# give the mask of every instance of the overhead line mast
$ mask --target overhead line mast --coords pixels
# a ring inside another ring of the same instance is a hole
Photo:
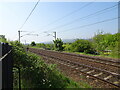
[[[29,15],[28,16],[25,21],[20,28],[18,32],[19,38],[19,43],[20,41],[20,36],[21,38],[20,33],[21,32],[23,31],[20,31],[26,23],[32,14],[38,4],[40,0],[38,0],[34,7],[31,11]]]

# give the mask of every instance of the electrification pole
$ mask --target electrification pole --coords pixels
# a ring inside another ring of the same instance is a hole
[[[18,32],[19,38],[19,43],[20,41],[20,29]]]
[[[26,39],[25,41],[25,46],[26,44]]]
[[[18,31],[19,43],[21,38],[22,37],[26,35],[31,35],[40,36],[37,34],[29,34],[31,33],[25,34],[21,36],[20,32],[28,32],[26,31],[19,31],[21,30]],[[26,40],[25,43],[26,45]]]
[[[54,36],[53,36],[55,39],[56,41],[56,32],[52,32],[54,33]]]

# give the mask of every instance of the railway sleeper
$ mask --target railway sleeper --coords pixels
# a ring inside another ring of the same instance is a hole
[[[85,72],[89,74],[95,72],[95,70],[90,70],[92,71]]]
[[[104,73],[101,72],[92,76],[97,76],[95,77],[102,75]]]
[[[112,77],[114,77],[114,76],[110,75],[110,73],[109,73],[109,76],[105,77],[105,78],[101,78],[101,79],[103,79],[103,80],[108,80],[110,82],[114,84],[117,84],[118,86],[120,86],[118,85],[119,84],[119,81],[113,81],[113,80],[117,80],[115,78],[112,78]],[[76,61],[75,64],[80,65],[80,66],[87,67],[88,65],[79,64]],[[88,70],[88,68],[87,68],[80,70],[82,72]],[[44,55],[45,56],[49,57],[54,59],[55,57],[51,56]],[[119,76],[118,74],[115,73],[111,73],[111,74],[114,74],[116,76],[116,75]],[[99,74],[96,74],[96,76],[100,76],[100,73]],[[58,59],[62,61],[60,58],[55,58]],[[71,61],[67,60],[67,62],[71,62],[72,63]],[[109,79],[112,78],[112,81],[107,79]],[[86,74],[89,74],[90,72],[89,73],[86,72]],[[105,75],[106,76],[107,74]],[[100,78],[100,77],[97,77]],[[43,55],[43,54],[42,54]],[[63,60],[64,61],[64,60]],[[90,67],[91,68],[91,67]],[[96,68],[95,68],[96,69]],[[106,70],[105,71],[106,71]],[[95,76],[95,75],[94,75]],[[103,75],[104,76],[104,75]],[[113,81],[113,82],[112,81]]]
[[[87,65],[81,64],[80,64],[76,62],[74,62],[74,66],[75,65],[81,66],[81,65],[86,67],[93,68]],[[56,58],[58,59],[62,61],[64,61],[68,63],[72,63],[73,64],[73,62],[72,62],[69,60],[61,60],[60,58]],[[119,77],[119,74],[113,72],[109,72],[111,73],[115,75],[115,76],[118,75]],[[102,71],[106,72],[106,70],[102,70]],[[51,58],[55,58],[56,57],[53,57]],[[109,73],[108,70],[107,72]],[[95,69],[97,69],[96,67]],[[68,66],[69,66],[69,65],[68,64]]]
[[[116,81],[112,83],[115,83],[113,84],[119,85],[120,82]]]
[[[89,69],[87,68],[83,69],[80,71],[85,71]]]
[[[105,76],[104,80],[107,80],[113,77],[114,76],[110,75],[106,77]]]
[[[117,85],[120,83],[117,81],[111,82],[113,81],[108,81],[110,82]],[[108,77],[104,78],[104,80],[107,80],[111,78],[112,76],[109,75]],[[81,71],[83,72],[87,70],[89,69],[87,68],[84,69],[84,68],[85,67],[80,67],[83,68]],[[100,72],[99,75],[97,74],[93,76],[97,76],[95,77],[100,76]],[[78,68],[74,68],[77,70],[78,70]],[[66,65],[68,66],[67,63]],[[63,62],[62,64],[64,64]],[[69,64],[70,64],[70,63],[69,62]],[[95,71],[95,70],[94,69],[94,71]],[[75,70],[75,72],[76,72],[76,71]],[[87,73],[87,72],[86,71],[86,73]],[[102,74],[101,73],[101,75],[102,75]],[[89,77],[89,76],[88,75],[88,77]],[[101,77],[101,79],[102,79],[102,78]]]

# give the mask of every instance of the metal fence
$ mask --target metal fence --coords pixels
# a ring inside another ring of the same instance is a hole
[[[0,79],[1,82],[0,83],[1,84],[0,89],[13,88],[13,71],[12,73],[13,69],[13,64],[12,53],[11,49],[12,51],[12,47],[9,45],[7,44],[9,43],[0,43],[0,56],[1,54],[0,59],[0,70],[1,68],[0,73],[1,74],[0,77],[1,78],[3,79]]]

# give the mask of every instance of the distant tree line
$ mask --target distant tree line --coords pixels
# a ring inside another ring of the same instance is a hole
[[[92,54],[97,55],[95,54],[105,55],[109,55],[113,57],[119,57],[120,59],[120,54],[119,56],[120,52],[119,48],[120,40],[120,33],[112,34],[108,33],[102,34],[104,33],[99,33],[92,38],[90,40],[78,39],[74,42],[72,43],[63,43],[63,41],[62,40],[57,38],[56,40],[53,40],[53,44],[46,44],[42,43],[36,44],[37,47],[51,50],[62,51],[78,52],[80,52],[88,54]],[[33,47],[33,42],[31,44]],[[105,51],[108,51],[106,54]]]

